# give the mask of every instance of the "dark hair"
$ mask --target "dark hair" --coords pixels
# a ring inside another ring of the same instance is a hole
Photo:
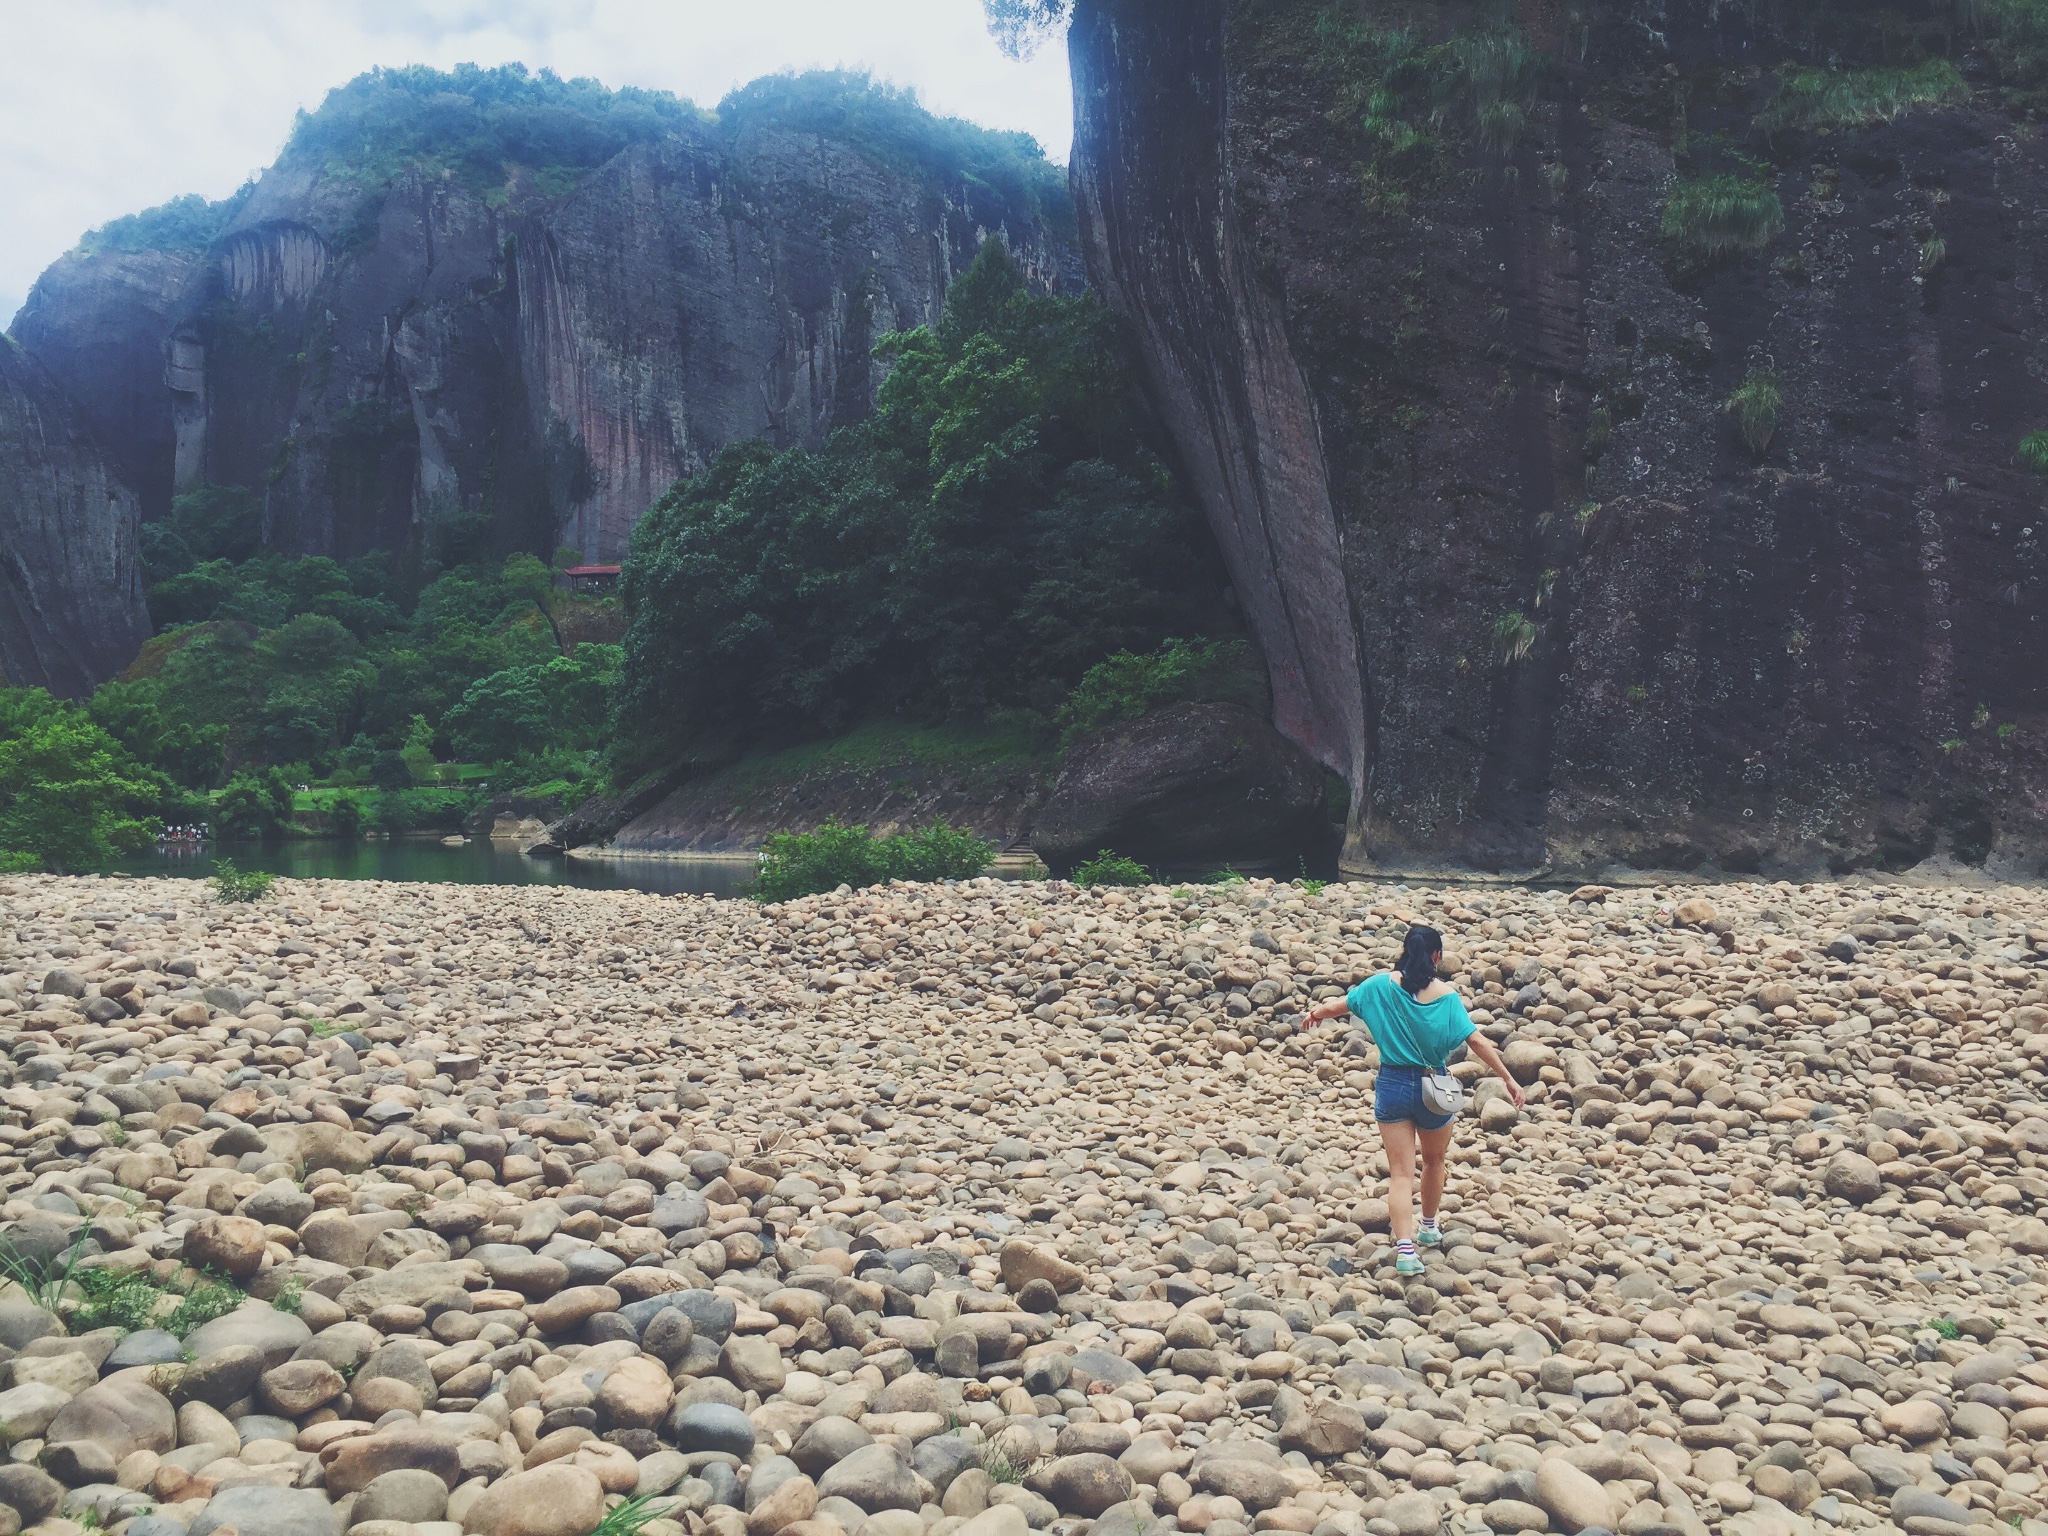
[[[1396,967],[1401,977],[1401,984],[1411,996],[1418,995],[1436,976],[1436,962],[1443,946],[1443,937],[1436,928],[1416,924],[1407,931],[1401,955]]]

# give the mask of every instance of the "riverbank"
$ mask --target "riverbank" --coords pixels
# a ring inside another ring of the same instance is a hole
[[[588,1532],[609,1497],[659,1495],[657,1536],[851,1536],[1114,1532],[1376,1536],[1550,1528],[1800,1535],[1826,1524],[1942,1536],[1996,1520],[2040,1536],[2036,1451],[2048,1432],[2048,1105],[2048,906],[2039,892],[1769,886],[1581,892],[1270,885],[1085,892],[1059,882],[900,887],[780,906],[575,889],[289,881],[252,907],[216,906],[189,881],[15,878],[0,883],[0,1019],[16,1078],[0,1112],[0,1215],[18,1249],[57,1254],[88,1221],[109,1262],[176,1284],[181,1263],[207,1265],[296,1310],[255,1304],[187,1337],[168,1366],[39,1375],[54,1416],[15,1431],[58,1476],[0,1485],[0,1502],[44,1489],[114,1527],[147,1502],[162,1521],[333,1532],[369,1518],[503,1536]],[[1300,1030],[1301,1009],[1388,962],[1410,920],[1445,930],[1448,968],[1529,1095],[1522,1110],[1485,1082],[1451,1150],[1445,1242],[1413,1283],[1392,1273],[1384,1161],[1361,1117],[1374,1059],[1363,1036]],[[199,1455],[214,1422],[163,1397],[212,1391],[243,1343],[278,1351],[218,1405],[251,1426]]]

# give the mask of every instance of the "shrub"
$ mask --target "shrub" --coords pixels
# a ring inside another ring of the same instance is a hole
[[[1694,257],[1709,261],[1736,253],[1762,250],[1783,229],[1783,208],[1776,193],[1759,180],[1725,174],[1677,183],[1668,197],[1661,218],[1661,233]]]
[[[1781,383],[1777,374],[1753,369],[1727,400],[1723,408],[1734,423],[1743,443],[1752,453],[1760,456],[1767,450],[1778,423],[1783,402]]]
[[[1513,663],[1524,659],[1533,648],[1537,635],[1534,623],[1519,610],[1510,610],[1496,618],[1492,631],[1494,642],[1505,662]]]
[[[972,834],[940,824],[888,838],[875,838],[864,825],[847,826],[832,818],[811,833],[772,834],[763,844],[760,871],[750,894],[767,903],[848,886],[857,889],[896,879],[919,881],[971,878],[984,872],[993,858],[994,847]]]
[[[118,742],[75,705],[59,701],[40,689],[0,690],[0,852],[13,867],[43,867],[61,873],[105,866],[123,853],[146,847],[156,833],[155,811],[169,785],[136,764]]]
[[[290,816],[294,805],[292,784],[279,768],[245,770],[234,775],[214,802],[213,817],[217,828],[223,835],[265,837],[275,835]]]
[[[1947,59],[1932,59],[1911,68],[1801,71],[1781,81],[1757,122],[1767,133],[1782,130],[1828,131],[1833,129],[1862,128],[1888,123],[1918,108],[1967,103],[1971,92],[1955,64]]]
[[[473,797],[465,792],[433,789],[409,789],[381,794],[373,819],[379,830],[389,833],[435,831],[452,832],[460,829],[462,820],[473,804]]]
[[[256,870],[241,870],[229,859],[216,859],[214,874],[208,882],[217,901],[228,904],[252,903],[268,895],[275,877],[271,872]]]
[[[635,529],[621,589],[629,624],[613,740],[618,770],[628,775],[712,738],[819,737],[877,718],[987,720],[996,709],[1045,711],[1105,655],[1153,648],[1212,601],[1219,577],[1206,532],[1147,443],[1118,324],[1096,299],[1039,296],[995,238],[949,289],[942,321],[877,344],[889,370],[869,419],[834,434],[822,448],[734,444],[660,500]]]
[[[2020,441],[2015,456],[2016,461],[2024,470],[2037,475],[2048,475],[2048,428],[2030,433]]]
[[[344,792],[333,796],[326,807],[329,828],[333,836],[346,840],[354,840],[359,837],[365,818],[364,802],[359,795]]]
[[[1153,883],[1153,875],[1143,864],[1104,848],[1095,857],[1079,865],[1073,875],[1073,882],[1085,888],[1145,886]]]
[[[1250,704],[1256,702],[1257,679],[1249,672],[1249,647],[1238,641],[1196,641],[1172,638],[1151,653],[1118,652],[1088,669],[1061,709],[1058,718],[1068,740],[1119,719],[1133,719],[1162,704],[1190,700],[1230,699]]]

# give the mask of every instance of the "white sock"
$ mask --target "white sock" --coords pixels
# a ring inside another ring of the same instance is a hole
[[[1416,1245],[1412,1239],[1397,1240],[1397,1250],[1401,1255],[1416,1256]]]
[[[1433,1232],[1438,1231],[1438,1218],[1423,1216],[1420,1220],[1420,1227],[1422,1231]]]

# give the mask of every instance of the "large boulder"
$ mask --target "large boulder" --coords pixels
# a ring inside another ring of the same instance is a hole
[[[1323,770],[1256,713],[1237,704],[1177,704],[1097,731],[1072,748],[1052,795],[1039,812],[1032,840],[1034,851],[1056,872],[1063,875],[1104,848],[1150,863],[1288,860],[1328,842]]]

